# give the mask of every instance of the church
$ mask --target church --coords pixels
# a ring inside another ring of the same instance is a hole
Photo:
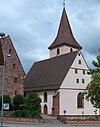
[[[82,48],[80,44],[78,43],[73,35],[68,18],[65,7],[63,7],[62,15],[61,18],[57,35],[55,39],[51,45],[47,48],[50,50],[50,57],[51,58],[40,61],[38,61],[33,64],[24,81],[24,90],[26,95],[29,92],[37,92],[40,97],[42,101],[41,104],[41,110],[43,114],[48,114],[53,116],[62,115],[94,115],[95,113],[95,109],[91,104],[90,102],[86,101],[82,95],[82,93],[85,89],[87,85],[88,84],[89,84],[91,80],[91,76],[87,74],[88,70],[88,66],[81,51]]]

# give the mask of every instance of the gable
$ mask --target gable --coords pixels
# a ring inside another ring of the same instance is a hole
[[[80,51],[77,55],[77,56],[71,67],[72,68],[87,69],[88,69],[88,66],[81,52]],[[80,64],[80,62],[81,62],[81,63]]]
[[[89,75],[87,74],[88,70],[88,67],[84,58],[82,54],[83,53],[78,53],[72,65],[71,66],[71,67],[68,72],[60,88],[63,89],[67,88],[68,89],[75,89],[73,90],[77,89],[81,89],[82,90],[86,88],[87,84],[89,84],[91,80],[91,75]],[[79,60],[81,60],[81,64],[80,65]],[[77,82],[78,79],[79,82]],[[77,69],[77,73],[76,71]]]

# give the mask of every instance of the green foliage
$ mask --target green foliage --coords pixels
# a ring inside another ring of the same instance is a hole
[[[41,101],[40,96],[39,98],[38,94],[30,92],[30,94],[29,92],[26,98],[26,101],[25,105],[26,109],[31,111],[31,117],[36,117],[40,116],[41,112],[41,104],[40,106]]]
[[[11,112],[11,116],[21,118],[39,118],[41,114],[41,104],[40,106],[41,101],[40,96],[39,98],[38,94],[30,92],[31,93],[28,93],[26,98],[25,98],[21,95],[16,95],[13,99],[13,105],[15,112],[14,110],[12,114]],[[9,96],[7,95],[5,96],[4,97],[4,102],[6,103],[10,103],[11,105],[11,100]],[[0,103],[2,103],[2,97],[0,97]]]
[[[9,95],[4,95],[4,100],[3,101],[4,103],[8,103],[11,104],[11,99]],[[0,105],[2,102],[2,96],[0,96]]]
[[[21,118],[30,118],[31,117],[30,113],[31,114],[29,110],[18,110],[14,111],[11,115],[11,116]]]
[[[90,69],[88,73],[89,74],[93,75],[92,76],[92,80],[88,85],[86,88],[85,92],[84,90],[84,95],[87,101],[88,100],[89,101],[90,100],[92,104],[95,108],[99,108],[100,110],[100,54],[97,56],[97,57],[96,61],[93,61],[92,64],[93,64],[95,68],[94,69]],[[100,48],[99,51],[100,52]]]
[[[24,104],[25,100],[24,96],[22,95],[17,95],[13,98],[13,102],[15,109],[15,110],[20,109],[20,106]]]

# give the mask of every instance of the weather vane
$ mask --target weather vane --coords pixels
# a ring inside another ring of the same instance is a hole
[[[63,6],[65,9],[65,4],[66,0],[63,0]]]

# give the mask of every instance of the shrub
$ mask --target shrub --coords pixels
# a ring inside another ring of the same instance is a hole
[[[40,106],[41,101],[40,96],[39,98],[38,94],[30,92],[30,94],[29,92],[26,98],[26,104],[25,102],[26,109],[31,111],[31,117],[39,117],[41,113],[41,104]]]
[[[21,118],[30,118],[31,117],[30,113],[31,114],[29,110],[18,110],[14,111],[11,115],[11,116]]]
[[[15,110],[17,110],[21,108],[21,105],[22,107],[25,101],[25,99],[23,95],[16,95],[13,99],[13,104],[15,108]]]

